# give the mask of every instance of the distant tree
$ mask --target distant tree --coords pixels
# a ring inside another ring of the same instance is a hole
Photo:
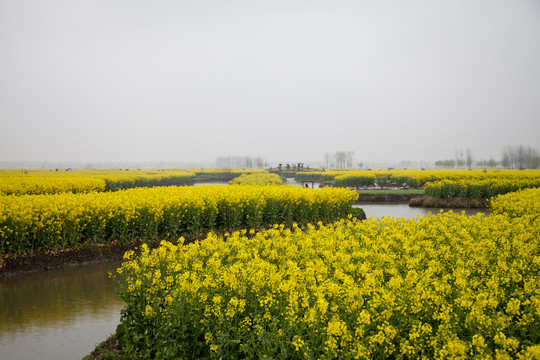
[[[216,160],[216,167],[219,168],[231,168],[231,164],[230,157],[219,156]]]
[[[517,146],[517,147],[515,152],[517,164],[518,169],[523,169],[528,168],[528,162],[530,162],[530,158],[528,158],[527,149],[521,145]]]
[[[535,165],[534,158],[538,157],[538,152],[534,147],[528,146],[518,145],[513,146],[506,146],[502,152],[501,163],[504,167],[512,169],[524,169],[533,168]]]
[[[354,157],[355,156],[354,152],[349,150],[349,151],[346,152],[346,166],[347,168],[351,168],[353,167]]]
[[[502,166],[506,168],[511,168],[512,160],[513,156],[512,151],[512,149],[508,147],[509,148],[504,149],[502,153],[501,162]]]
[[[344,168],[346,167],[347,155],[345,151],[337,151],[334,156],[335,156],[336,167],[340,169]]]
[[[469,148],[467,148],[465,152],[466,164],[468,168],[471,168],[473,163],[473,153],[471,149]]]
[[[497,167],[499,163],[495,160],[492,158],[488,159],[490,160],[482,160],[477,162],[477,165],[481,167],[488,167],[492,168]]]
[[[498,166],[498,162],[492,158],[489,158],[491,159],[487,161],[487,165],[490,167],[496,167]]]
[[[263,156],[258,155],[255,160],[256,167],[260,169],[263,168],[265,168],[265,160],[261,157]]]
[[[216,167],[221,168],[240,168],[242,167],[247,168],[251,168],[255,167],[259,168],[263,168],[267,167],[268,162],[264,158],[260,156],[255,157],[245,156],[220,156],[216,158]]]
[[[253,166],[253,159],[251,157],[247,156],[245,156],[243,160],[244,164],[244,167],[247,168],[252,168]]]
[[[464,165],[463,156],[463,150],[461,149],[456,149],[455,152],[455,159],[456,159],[455,163],[457,167],[461,167]]]
[[[354,165],[354,159],[355,155],[354,152],[349,150],[350,151],[337,151],[333,154],[326,153],[324,156],[324,162],[327,168],[331,167],[335,167],[340,169],[347,168],[352,168]]]
[[[324,156],[324,163],[326,164],[326,168],[329,168],[330,167],[331,159],[331,155],[328,153],[327,152]]]
[[[435,166],[438,168],[452,168],[456,166],[456,160],[454,159],[449,159],[447,160],[439,160],[435,161]]]

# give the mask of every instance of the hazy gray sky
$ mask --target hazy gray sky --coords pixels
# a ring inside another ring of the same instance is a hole
[[[432,0],[416,1],[388,0],[264,1],[248,0],[146,1],[0,0],[0,161],[213,161],[219,155],[261,155],[274,162],[322,160],[325,153],[352,149],[359,161],[439,160],[453,157],[457,148],[471,148],[477,158],[499,157],[504,145],[528,144],[540,150],[540,0]]]

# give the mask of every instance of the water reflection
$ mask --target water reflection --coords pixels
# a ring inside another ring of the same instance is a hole
[[[68,359],[81,358],[89,353],[96,344],[104,340],[110,333],[114,333],[116,326],[119,322],[120,310],[124,305],[117,294],[114,281],[106,275],[121,265],[116,262],[32,274],[0,279],[0,360],[37,358],[44,359]]]
[[[120,266],[120,262],[115,262],[46,272],[8,278],[0,280],[0,360],[25,359],[80,359],[91,352],[97,343],[101,342],[110,334],[114,333],[120,317],[120,311],[124,305],[117,294],[114,281],[107,276],[109,271],[114,272]],[[411,207],[404,203],[394,204],[377,204],[370,203],[353,205],[364,209],[368,217],[392,216],[410,218],[426,215],[430,212],[437,213],[438,209],[430,209]],[[465,210],[467,215],[473,215],[486,210]],[[461,209],[453,209],[454,212],[461,212]]]
[[[386,203],[382,204],[372,203],[367,203],[363,204],[356,204],[352,206],[362,208],[365,212],[367,217],[379,218],[385,216],[394,216],[397,218],[401,217],[406,218],[415,218],[418,216],[424,216],[430,213],[435,214],[439,213],[439,209],[433,208],[410,207],[407,203]],[[488,215],[489,211],[485,209],[444,209],[444,211],[452,211],[455,213],[461,213],[463,210],[468,217],[480,213]]]
[[[294,178],[286,178],[285,184],[297,187],[301,187],[302,186],[302,182],[301,181],[299,182]],[[320,186],[320,182],[318,181],[314,181],[312,185],[312,183],[307,183],[309,184],[309,188],[319,188]]]

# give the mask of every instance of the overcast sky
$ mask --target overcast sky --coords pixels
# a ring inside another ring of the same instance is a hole
[[[520,144],[540,147],[540,0],[426,0],[422,1],[384,0],[281,1],[234,0],[116,1],[0,0],[0,161],[214,161],[217,156],[260,155],[274,162],[322,160],[325,154],[341,150],[355,151],[357,161],[440,160],[454,157],[456,149],[472,148],[476,158],[500,157],[503,146]]]

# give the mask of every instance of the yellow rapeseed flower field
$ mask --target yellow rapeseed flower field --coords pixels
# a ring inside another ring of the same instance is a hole
[[[129,251],[120,270],[121,296],[126,303],[117,332],[120,343],[128,357],[144,359],[204,358],[219,359],[540,359],[540,241],[539,194],[537,189],[496,198],[493,202],[493,215],[469,217],[451,212],[410,219],[388,217],[363,221],[343,220],[327,225],[319,224],[290,228],[276,224],[272,229],[254,234],[245,230],[219,237],[211,233],[202,241],[183,246],[181,242],[162,242],[162,246],[151,251],[146,246],[137,259]],[[511,204],[514,200],[527,207],[519,212]]]
[[[0,195],[26,195],[49,194],[54,194],[67,192],[76,193],[84,193],[96,191],[105,191],[106,183],[104,179],[98,178],[79,176],[41,176],[32,174],[28,175],[12,174],[0,173]]]
[[[327,181],[334,181],[335,186],[348,187],[377,186],[400,186],[404,185],[415,188],[427,186],[427,184],[443,180],[451,182],[456,181],[468,184],[473,184],[477,182],[486,180],[533,181],[537,183],[540,178],[540,170],[505,170],[501,169],[493,170],[428,170],[411,169],[407,170],[365,170],[361,171],[349,170],[317,172],[296,173],[297,179],[317,179]]]
[[[279,175],[271,173],[263,172],[264,173],[259,172],[255,173],[243,174],[233,179],[229,183],[233,185],[283,185],[283,181]]]
[[[425,188],[425,194],[432,197],[445,198],[459,197],[488,199],[500,195],[524,189],[540,187],[540,178],[518,177],[512,178],[497,177],[493,178],[473,179],[457,179],[453,180],[447,179],[426,183]]]
[[[493,214],[505,214],[512,217],[528,217],[534,219],[540,218],[540,188],[534,188],[498,196],[491,200],[490,207]]]
[[[132,170],[128,171],[116,170],[86,170],[64,171],[26,170],[24,172],[12,170],[2,170],[0,174],[0,195],[24,195],[55,194],[67,192],[76,193],[100,192],[105,191],[142,187],[177,185],[183,185],[193,180],[195,176],[193,172],[174,170]]]
[[[329,221],[350,213],[353,202],[358,195],[346,189],[304,189],[285,186],[235,186],[170,187],[140,188],[114,192],[66,193],[43,195],[0,196],[0,257],[7,253],[14,255],[32,251],[44,251],[75,246],[85,242],[98,243],[136,239],[176,238],[181,235],[194,235],[214,229],[226,229],[253,228],[275,223],[291,224],[295,222],[304,223],[320,220]]]

